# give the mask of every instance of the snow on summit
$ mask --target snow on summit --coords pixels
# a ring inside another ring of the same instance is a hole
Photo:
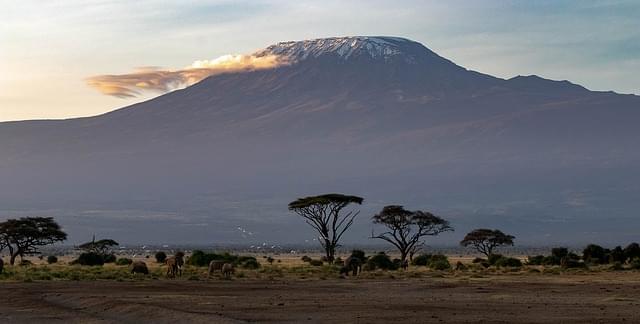
[[[394,37],[383,37],[356,36],[352,37],[341,37],[323,38],[310,40],[282,42],[272,45],[256,53],[255,56],[273,55],[277,55],[294,62],[304,60],[310,57],[319,57],[325,55],[335,55],[344,60],[357,56],[366,55],[374,59],[380,59],[387,60],[395,57],[405,55],[404,59],[409,63],[414,61],[413,57],[403,50],[403,46],[414,42],[404,38]]]

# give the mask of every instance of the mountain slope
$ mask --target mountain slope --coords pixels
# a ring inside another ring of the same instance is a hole
[[[363,216],[391,202],[432,209],[452,218],[459,231],[478,225],[504,227],[533,243],[544,233],[556,239],[590,240],[584,233],[613,226],[610,233],[599,236],[613,240],[621,238],[614,224],[627,221],[637,206],[638,180],[640,101],[640,97],[590,91],[577,85],[530,76],[504,80],[462,68],[413,41],[387,37],[345,37],[274,44],[254,55],[278,55],[285,64],[269,70],[247,71],[212,76],[193,86],[99,116],[67,120],[0,123],[0,203],[9,215],[30,212],[56,214],[73,232],[104,230],[115,238],[159,241],[169,232],[175,242],[245,241],[253,239],[239,237],[235,227],[254,226],[257,240],[298,241],[312,233],[291,230],[305,225],[286,213],[287,201],[302,195],[338,191],[364,195]],[[365,216],[350,240],[363,240],[371,229]],[[555,226],[561,221],[578,229],[568,234]]]

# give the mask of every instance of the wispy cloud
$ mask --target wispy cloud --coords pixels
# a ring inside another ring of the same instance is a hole
[[[225,55],[212,60],[200,60],[183,69],[173,70],[168,70],[155,67],[143,67],[135,69],[132,73],[113,75],[99,75],[90,77],[86,80],[87,84],[104,94],[121,98],[128,98],[135,97],[146,91],[159,92],[166,92],[196,83],[207,77],[218,74],[241,71],[248,71],[272,68],[288,63],[276,56],[272,55],[261,56],[247,55]]]

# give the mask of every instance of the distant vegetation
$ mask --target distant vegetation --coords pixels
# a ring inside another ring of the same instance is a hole
[[[332,277],[337,278],[351,274],[376,277],[394,270],[395,275],[388,274],[391,279],[397,276],[421,276],[432,272],[445,273],[469,273],[476,274],[520,271],[524,269],[531,273],[566,271],[640,270],[640,245],[635,243],[610,249],[594,244],[589,244],[580,251],[572,251],[565,247],[552,248],[550,254],[530,256],[524,260],[496,253],[500,247],[514,245],[515,236],[503,232],[497,229],[476,229],[466,234],[460,244],[474,249],[484,257],[475,258],[472,263],[456,260],[454,266],[446,255],[421,253],[414,257],[425,245],[424,238],[453,230],[448,221],[429,212],[408,210],[398,205],[388,205],[372,217],[373,223],[386,229],[376,235],[373,231],[371,238],[380,239],[390,243],[397,251],[400,257],[396,258],[384,252],[378,252],[368,255],[362,250],[352,250],[350,255],[336,256],[336,249],[342,236],[353,224],[358,211],[341,212],[346,206],[363,203],[363,198],[338,194],[323,195],[301,198],[288,204],[289,209],[305,219],[320,236],[324,255],[317,260],[305,255],[299,258],[298,264],[281,264],[281,260],[268,255],[262,257],[266,264],[262,265],[254,256],[209,252],[194,250],[182,263],[184,253],[178,252],[169,258],[164,250],[155,253],[156,264],[150,267],[143,261],[125,257],[116,258],[114,250],[119,244],[111,239],[92,240],[76,247],[82,251],[76,259],[66,264],[53,255],[47,256],[46,264],[34,265],[30,260],[22,260],[23,256],[38,254],[38,247],[63,241],[67,236],[52,218],[31,218],[11,219],[0,223],[0,250],[9,250],[11,260],[8,268],[0,258],[0,279],[25,280],[46,280],[65,279],[72,280],[95,279],[136,280],[161,277],[178,278],[184,272],[189,280],[202,280],[211,278],[210,265],[218,265],[231,271],[219,273],[218,278],[230,278],[231,274],[237,278],[273,278],[290,276],[303,279],[315,276],[321,279]],[[17,256],[22,257],[18,266],[13,266]],[[109,262],[114,264],[102,267]]]

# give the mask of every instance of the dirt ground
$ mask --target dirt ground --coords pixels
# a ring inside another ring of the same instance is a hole
[[[232,323],[253,322],[288,323],[549,323],[640,323],[640,272],[604,272],[591,274],[538,275],[534,274],[485,276],[481,278],[465,277],[382,279],[281,280],[277,281],[255,280],[233,280],[189,281],[184,279],[121,282],[111,281],[85,281],[7,282],[1,283],[0,323]]]

